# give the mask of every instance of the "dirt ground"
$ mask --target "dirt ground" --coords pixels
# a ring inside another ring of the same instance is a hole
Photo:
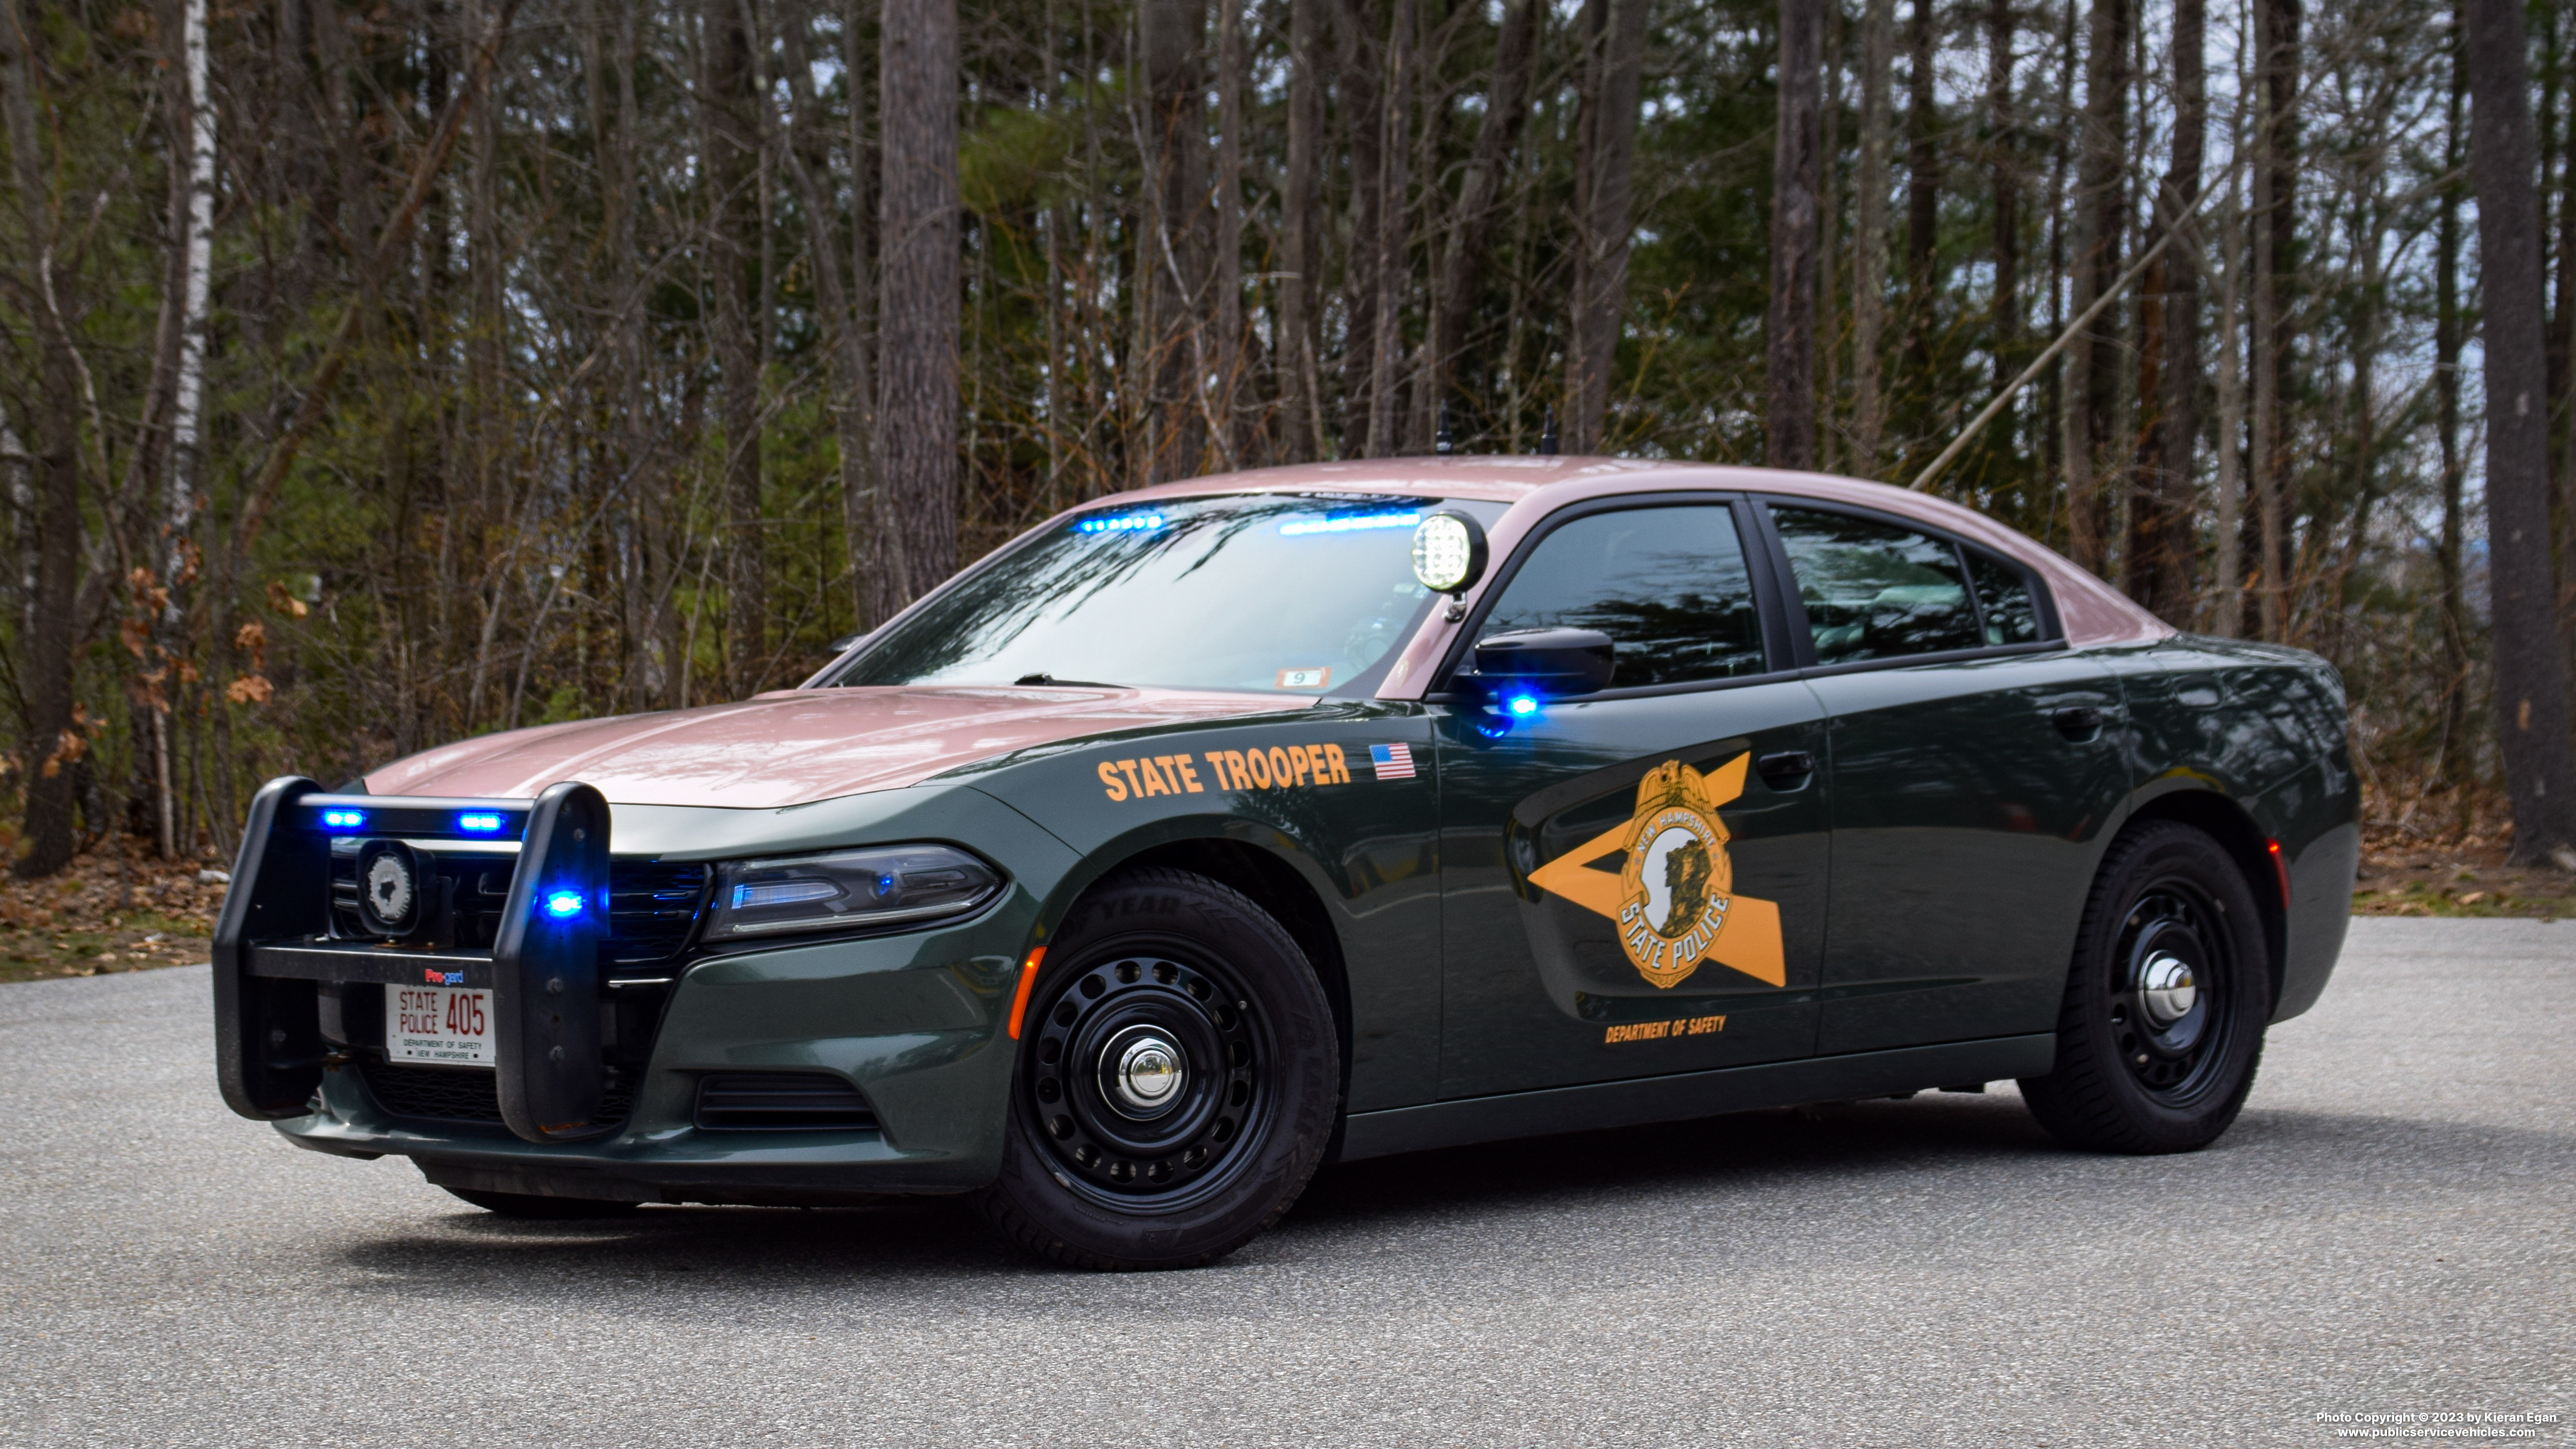
[[[0,874],[0,982],[101,974],[159,966],[207,961],[212,928],[225,888],[225,875],[214,862],[170,862],[151,859],[145,847],[121,863],[113,850],[82,854],[62,875],[31,881]]]
[[[2506,866],[2508,836],[2502,831],[2484,835],[2473,831],[2448,840],[2414,838],[2387,831],[2367,831],[2354,898],[2355,914],[2426,916],[2494,916],[2551,919],[2576,916],[2576,873],[2556,869]]]

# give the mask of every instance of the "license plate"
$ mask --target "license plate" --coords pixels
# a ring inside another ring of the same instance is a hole
[[[490,1067],[496,1065],[492,1003],[490,990],[433,987],[387,986],[385,993],[385,1041],[388,1060],[453,1065]]]

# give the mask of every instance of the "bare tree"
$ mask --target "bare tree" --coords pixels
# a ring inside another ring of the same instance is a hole
[[[2152,330],[2155,344],[2142,343],[2142,356],[2154,359],[2156,376],[2142,363],[2139,386],[2142,403],[2154,409],[2143,432],[2126,554],[2132,597],[2169,620],[2188,618],[2196,540],[2193,516],[2193,464],[2198,436],[2198,399],[2203,376],[2200,342],[2201,293],[2197,266],[2168,254],[2152,263],[2140,289],[2142,336]],[[2206,135],[2205,0],[2174,0],[2170,56],[2173,104],[2171,164],[2156,199],[2144,246],[2153,248],[2199,198]]]
[[[1278,280],[1279,340],[1274,356],[1278,369],[1282,460],[1303,461],[1325,452],[1312,301],[1322,295],[1318,270],[1322,259],[1316,234],[1317,173],[1324,116],[1324,75],[1317,31],[1318,4],[1290,5],[1286,154],[1280,225],[1282,274]]]
[[[1501,183],[1527,117],[1537,50],[1541,6],[1538,0],[1510,0],[1502,14],[1484,112],[1474,146],[1462,176],[1439,274],[1431,344],[1434,390],[1444,400],[1453,386],[1456,356],[1465,341],[1491,238]]]
[[[1144,364],[1152,381],[1140,483],[1196,476],[1207,441],[1205,381],[1211,353],[1201,315],[1210,247],[1206,224],[1210,214],[1200,64],[1207,24],[1207,0],[1143,0],[1139,10],[1139,41],[1145,86],[1144,139],[1147,224],[1137,231],[1138,273],[1145,283]]]
[[[1768,419],[1765,460],[1772,467],[1805,470],[1815,463],[1815,320],[1819,147],[1824,0],[1781,0],[1773,211],[1771,230],[1771,302],[1768,323]]]
[[[1852,468],[1860,477],[1877,478],[1886,413],[1882,387],[1882,356],[1886,295],[1886,246],[1893,39],[1893,0],[1864,0],[1860,152],[1855,179],[1854,350],[1854,398],[1852,436]]]
[[[2125,181],[2133,15],[2132,0],[2097,0],[2092,9],[2075,199],[2076,228],[2069,313],[2081,316],[2118,276],[2127,196]],[[2107,514],[2099,478],[2115,425],[2121,362],[2114,309],[2067,356],[2063,422],[2069,554],[2082,566],[2100,573],[2108,564]]]
[[[1590,31],[1590,74],[1583,120],[1582,165],[1578,175],[1576,259],[1566,360],[1565,448],[1575,453],[1595,452],[1605,445],[1604,426],[1624,302],[1632,217],[1635,150],[1646,34],[1648,0],[1586,0],[1585,15],[1594,18]]]
[[[2468,80],[2473,100],[2470,155],[2478,198],[2480,271],[2483,293],[2487,451],[2486,484],[2498,728],[2514,828],[2512,859],[2534,865],[2576,848],[2576,738],[2572,738],[2565,662],[2556,631],[2556,580],[2550,545],[2545,298],[2537,188],[2540,155],[2531,115],[2523,8],[2513,0],[2464,0]]]
[[[22,0],[9,0],[0,41],[0,109],[5,112],[21,241],[31,254],[13,280],[21,309],[35,320],[40,357],[33,432],[35,554],[30,602],[33,627],[22,642],[19,688],[23,712],[21,757],[25,796],[25,846],[15,868],[24,876],[46,876],[62,868],[75,849],[73,769],[87,743],[74,727],[74,662],[79,641],[70,623],[82,573],[82,371],[69,321],[81,304],[62,265],[65,200],[48,184],[37,117],[40,57],[26,49],[34,36]]]
[[[955,0],[886,0],[881,13],[882,285],[878,422],[882,512],[878,527],[883,617],[946,578],[957,564],[958,472],[957,426],[960,295],[958,156],[958,30]]]

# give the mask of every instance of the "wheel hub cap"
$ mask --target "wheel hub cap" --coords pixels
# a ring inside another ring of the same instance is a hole
[[[1129,1028],[1112,1040],[1102,1055],[1103,1096],[1122,1114],[1142,1121],[1163,1114],[1181,1098],[1187,1083],[1187,1070],[1181,1049],[1150,1026]]]
[[[2198,988],[2191,966],[2169,953],[2157,952],[2145,962],[2140,972],[2138,995],[2142,1012],[2159,1028],[2171,1025],[2188,1014],[2197,1001]]]

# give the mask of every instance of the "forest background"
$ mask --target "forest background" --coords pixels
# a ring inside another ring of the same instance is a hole
[[[2344,670],[2373,826],[2383,836],[2565,842],[2566,685],[2576,614],[2576,14],[2566,0],[2370,0],[1776,0],[258,0],[0,0],[0,500],[0,694],[15,721],[16,870],[42,877],[85,849],[196,862],[229,854],[250,791],[288,771],[333,781],[454,737],[558,719],[714,702],[795,683],[849,636],[1053,510],[1127,486],[1275,462],[1457,451],[1606,453],[1806,466],[1932,488],[2042,537],[2181,627],[2298,643]],[[2521,401],[2491,433],[2500,381]]]

